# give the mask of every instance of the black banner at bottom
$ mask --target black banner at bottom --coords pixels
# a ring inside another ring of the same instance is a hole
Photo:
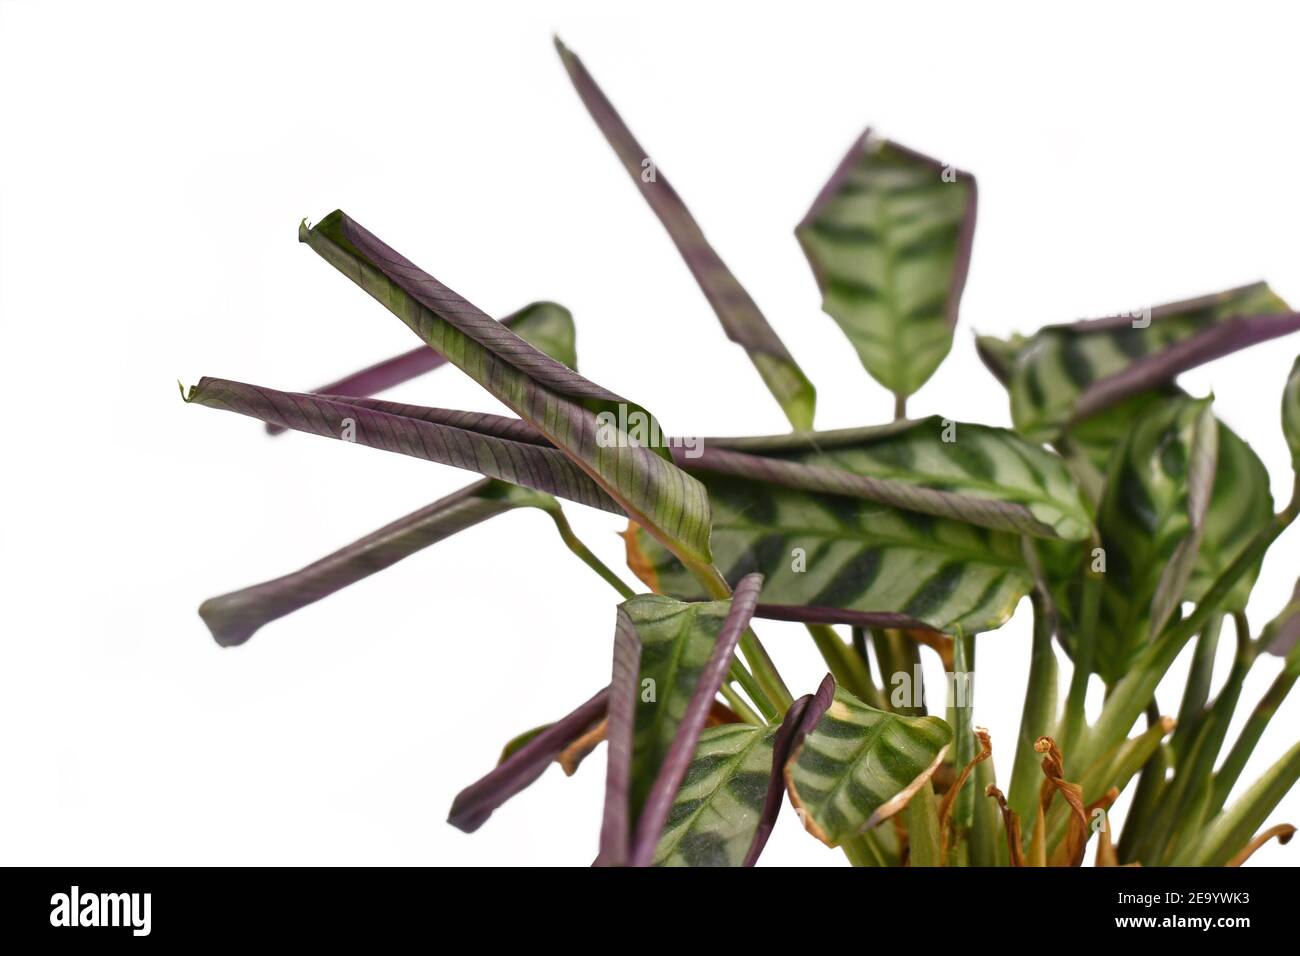
[[[1283,868],[1207,869],[792,870],[765,868],[737,872],[691,871],[358,869],[50,868],[5,870],[0,915],[6,936],[53,942],[68,936],[89,943],[145,944],[147,940],[218,942],[277,941],[340,943],[409,940],[413,934],[466,930],[494,946],[513,933],[532,938],[558,931],[564,938],[614,925],[658,939],[654,923],[666,934],[681,919],[697,924],[708,910],[722,916],[722,935],[766,923],[777,907],[786,933],[799,934],[801,907],[815,914],[809,933],[863,933],[862,939],[914,937],[919,946],[962,938],[994,941],[1002,931],[1050,933],[1056,940],[1135,935],[1184,941],[1193,933],[1228,945],[1237,933],[1286,933],[1295,918],[1295,872]]]

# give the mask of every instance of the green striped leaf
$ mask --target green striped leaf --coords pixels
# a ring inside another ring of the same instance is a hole
[[[631,622],[641,646],[640,667],[636,698],[630,795],[634,816],[639,811],[657,772],[675,737],[677,729],[730,609],[730,601],[685,603],[658,595],[641,595],[621,604],[620,609]]]
[[[1283,429],[1287,444],[1292,456],[1293,468],[1300,472],[1300,357],[1293,365],[1284,390],[1282,413]]]
[[[766,578],[757,616],[890,627],[917,626],[953,633],[959,628],[968,634],[997,628],[1009,618],[1017,603],[1032,588],[1032,576],[1025,566],[1019,536],[852,498],[814,493],[723,475],[701,474],[713,506],[712,547],[717,565],[733,585],[751,571],[761,571]],[[627,535],[629,567],[654,590],[689,600],[706,596],[683,566],[639,528],[631,527]]]
[[[904,808],[914,792],[935,772],[953,736],[948,723],[936,717],[910,717],[880,711],[867,706],[842,689],[837,689],[831,706],[798,748],[784,772],[792,803],[800,810],[807,830],[832,847],[882,821]]]
[[[1038,536],[1076,540],[1088,537],[1093,525],[1072,475],[1059,457],[1025,441],[1009,430],[957,422],[936,416],[888,425],[769,437],[702,440],[700,457],[680,462],[692,472],[711,471],[755,478],[805,490],[863,497],[898,507],[961,520],[991,528]]]
[[[654,854],[655,866],[743,866],[758,830],[772,774],[773,749],[779,728],[775,726],[759,727],[743,724],[728,724],[707,729],[701,734],[694,757],[676,797]]]
[[[1124,675],[1137,651],[1161,629],[1182,599],[1198,555],[1216,466],[1217,430],[1208,401],[1171,401],[1154,414],[1138,422],[1111,470],[1097,519],[1106,557],[1106,574],[1096,637],[1096,669],[1108,683]]]
[[[949,352],[967,271],[975,223],[976,185],[973,177],[894,143],[873,137],[869,129],[851,148],[795,232],[820,286],[823,306],[849,338],[868,372],[901,399],[913,393],[925,383]]]
[[[1086,417],[1078,408],[1099,387],[1130,371],[1138,363],[1173,354],[1175,349],[1185,349],[1199,337],[1216,334],[1218,328],[1240,319],[1289,313],[1289,307],[1264,282],[1216,294],[1157,307],[1149,312],[1045,327],[1018,347],[1003,342],[1000,350],[988,340],[982,340],[984,360],[1005,370],[1009,354],[1015,354],[1009,376],[1012,416],[1016,429],[1035,441],[1053,438],[1072,420]],[[1171,363],[1163,377],[1167,382],[1190,364]],[[1248,337],[1216,354],[1259,340]],[[1130,390],[1130,394],[1150,389],[1152,382]],[[1291,327],[1282,325],[1271,334],[1282,334]],[[1208,353],[1197,360],[1216,357]]]
[[[539,431],[628,513],[682,558],[698,565],[708,565],[709,505],[703,486],[674,466],[665,448],[644,442],[635,435],[636,426],[644,423],[646,435],[660,435],[660,427],[645,410],[598,386],[538,350],[395,251],[339,210],[309,229],[304,223],[299,238],[406,323],[417,335]]]
[[[1217,456],[1213,486],[1195,564],[1183,592],[1183,601],[1199,601],[1214,581],[1246,547],[1253,536],[1273,519],[1268,470],[1253,449],[1223,422],[1217,421]],[[1175,407],[1191,400],[1180,391],[1173,388],[1167,392],[1145,392],[1076,425],[1056,442],[1083,485],[1095,489],[1089,493],[1099,500],[1105,488],[1105,475],[1135,429],[1133,423],[1169,419]],[[1046,567],[1063,615],[1072,620],[1078,595],[1064,595],[1060,590],[1063,581],[1077,589],[1082,564],[1091,560],[1090,547],[1061,547],[1048,543]],[[1235,582],[1220,608],[1227,613],[1244,609],[1259,572],[1258,562]]]
[[[711,246],[685,204],[668,181],[661,168],[640,145],[579,58],[556,38],[555,43],[562,61],[582,101],[654,213],[659,218],[731,340],[743,347],[795,430],[812,429],[816,391],[748,293]]]
[[[779,726],[757,727],[737,724],[704,732],[665,820],[652,860],[657,865],[696,866],[753,866],[768,840],[786,794],[784,771],[793,755],[833,702],[836,684],[828,673],[815,693],[794,700]]]
[[[657,595],[636,596],[618,608],[608,727],[609,755],[599,865],[649,865],[677,793],[686,775],[713,701],[726,676],[736,646],[751,617],[763,579],[753,574],[738,584],[732,600],[687,604]]]

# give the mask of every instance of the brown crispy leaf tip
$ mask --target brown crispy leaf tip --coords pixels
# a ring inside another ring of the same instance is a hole
[[[1041,765],[1045,778],[1040,790],[1038,821],[1031,843],[1031,857],[1040,856],[1046,866],[1079,866],[1082,862],[1089,831],[1087,810],[1083,804],[1081,786],[1065,779],[1063,755],[1052,737],[1042,736],[1035,742],[1035,751],[1045,755]],[[1046,859],[1046,845],[1045,818],[1053,798],[1058,792],[1067,803],[1072,813],[1067,837],[1050,860]]]
[[[1276,838],[1281,845],[1287,845],[1298,829],[1294,826],[1289,824],[1279,824],[1261,832],[1244,848],[1225,865],[1229,867],[1239,867],[1244,863],[1260,848],[1271,839]]]
[[[1020,820],[1018,814],[1010,808],[1002,791],[993,784],[989,784],[985,791],[987,795],[997,801],[1003,817],[1005,833],[1008,845],[1011,867],[1023,867],[1027,865],[1023,849]]]

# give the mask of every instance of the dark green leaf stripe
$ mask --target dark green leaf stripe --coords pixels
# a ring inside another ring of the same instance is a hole
[[[1113,457],[1128,439],[1135,423],[1152,414],[1154,410],[1169,399],[1186,395],[1179,389],[1172,385],[1165,388],[1143,392],[1071,426],[1070,430],[1053,438],[1053,444],[1062,454],[1091,502],[1099,502]]]
[[[763,727],[732,723],[707,729],[701,735],[695,755],[674,802],[654,855],[655,866],[742,866],[758,829],[772,772],[773,747],[779,727]]]
[[[395,251],[339,210],[312,228],[302,227],[299,238],[406,323],[417,335],[539,431],[578,466],[633,518],[689,561],[708,564],[709,507],[706,494],[699,483],[673,465],[665,448],[641,446],[618,427],[613,442],[598,439],[604,433],[597,415],[608,412],[619,422],[630,422],[633,414],[645,417],[647,429],[660,428],[645,410],[598,386],[537,349]]]
[[[1106,573],[1097,632],[1096,670],[1109,682],[1123,676],[1137,651],[1158,631],[1178,604],[1197,556],[1217,453],[1217,432],[1208,401],[1173,400],[1138,422],[1113,465],[1097,520],[1106,557]]]
[[[1054,437],[1076,414],[1076,405],[1085,393],[1102,380],[1123,372],[1135,363],[1185,343],[1225,322],[1241,317],[1272,315],[1289,312],[1289,308],[1264,282],[1203,297],[1152,308],[1148,327],[1134,327],[1135,317],[1127,315],[1043,328],[1031,338],[993,344],[997,340],[982,340],[981,353],[996,373],[1005,373],[1010,354],[1016,355],[1010,369],[1011,414],[1017,430],[1036,440]]]
[[[636,185],[665,228],[731,340],[744,347],[767,386],[795,429],[806,430],[812,427],[816,394],[812,385],[752,299],[707,240],[696,221],[657,164],[640,145],[579,58],[556,39],[556,47],[579,96]]]
[[[808,830],[832,847],[902,810],[917,788],[932,776],[953,736],[946,722],[936,717],[908,717],[876,710],[838,688],[831,706],[807,737],[785,770],[787,786],[794,805],[801,811]]]
[[[823,293],[823,309],[832,316],[849,338],[868,372],[898,396],[911,395],[929,378],[949,351],[966,276],[975,222],[976,185],[973,177],[889,141],[873,138],[869,129],[852,147],[795,231]]]
[[[811,493],[722,475],[702,475],[713,503],[713,550],[718,566],[733,586],[746,574],[760,570],[766,577],[757,616],[888,626],[924,626],[951,633],[960,626],[968,634],[1000,627],[1032,585],[1017,536],[852,498]],[[687,599],[704,597],[695,581],[670,554],[639,529],[630,529],[629,566],[653,589]]]
[[[962,520],[988,527],[1038,536],[1081,539],[1090,535],[1091,521],[1073,477],[1059,457],[1025,441],[1009,430],[957,422],[935,417],[883,426],[758,438],[704,439],[700,458],[680,462],[691,471],[708,470],[757,478],[807,490],[863,497],[915,511]]]

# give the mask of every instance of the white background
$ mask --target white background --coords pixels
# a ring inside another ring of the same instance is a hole
[[[1255,8],[1090,4],[1087,18],[1050,6],[740,4],[88,4],[3,1],[0,43],[0,377],[4,414],[0,572],[0,862],[57,864],[432,863],[589,863],[597,841],[604,751],[568,780],[554,768],[471,838],[442,822],[455,792],[489,769],[506,738],[567,711],[608,680],[614,602],[611,590],[562,550],[540,513],[513,513],[465,533],[262,631],[243,648],[219,650],[194,612],[202,598],[288,571],[469,481],[453,469],[298,434],[269,440],[254,421],[181,403],[175,384],[209,374],[289,389],[308,388],[415,344],[402,325],[295,241],[298,222],[340,207],[491,313],[550,297],[574,310],[584,373],[653,409],[673,434],[764,433],[787,427],[742,352],[727,342],[679,258],[576,99],[550,44],[555,30],[582,56],[819,388],[821,428],[883,421],[892,407],[827,315],[791,231],[853,137],[869,122],[887,136],[977,173],[981,198],[973,264],[953,353],[910,410],[1006,425],[1006,396],[975,358],[972,330],[1003,334],[1266,279],[1300,303],[1300,115],[1295,100],[1295,20]],[[1277,414],[1282,384],[1300,340],[1264,344],[1184,377],[1268,462],[1279,504],[1290,482]],[[999,770],[1009,771],[1028,658],[1028,613],[979,640],[976,720],[991,727]],[[765,622],[758,628],[796,692],[811,690],[823,671],[804,631]],[[1256,590],[1251,617],[1261,627],[1284,603],[1300,564],[1300,531],[1277,544]],[[489,409],[493,402],[452,368],[390,393],[424,404]],[[843,866],[843,858],[800,833],[787,809],[764,861]],[[1300,697],[1278,714],[1245,777],[1251,780],[1295,740]],[[574,523],[608,562],[621,567],[616,519],[571,507]],[[1242,698],[1251,707],[1277,667],[1264,660]],[[1174,713],[1185,656],[1159,698]],[[1294,864],[1298,851],[1269,846],[1255,860]],[[1300,823],[1300,793],[1272,816]]]

